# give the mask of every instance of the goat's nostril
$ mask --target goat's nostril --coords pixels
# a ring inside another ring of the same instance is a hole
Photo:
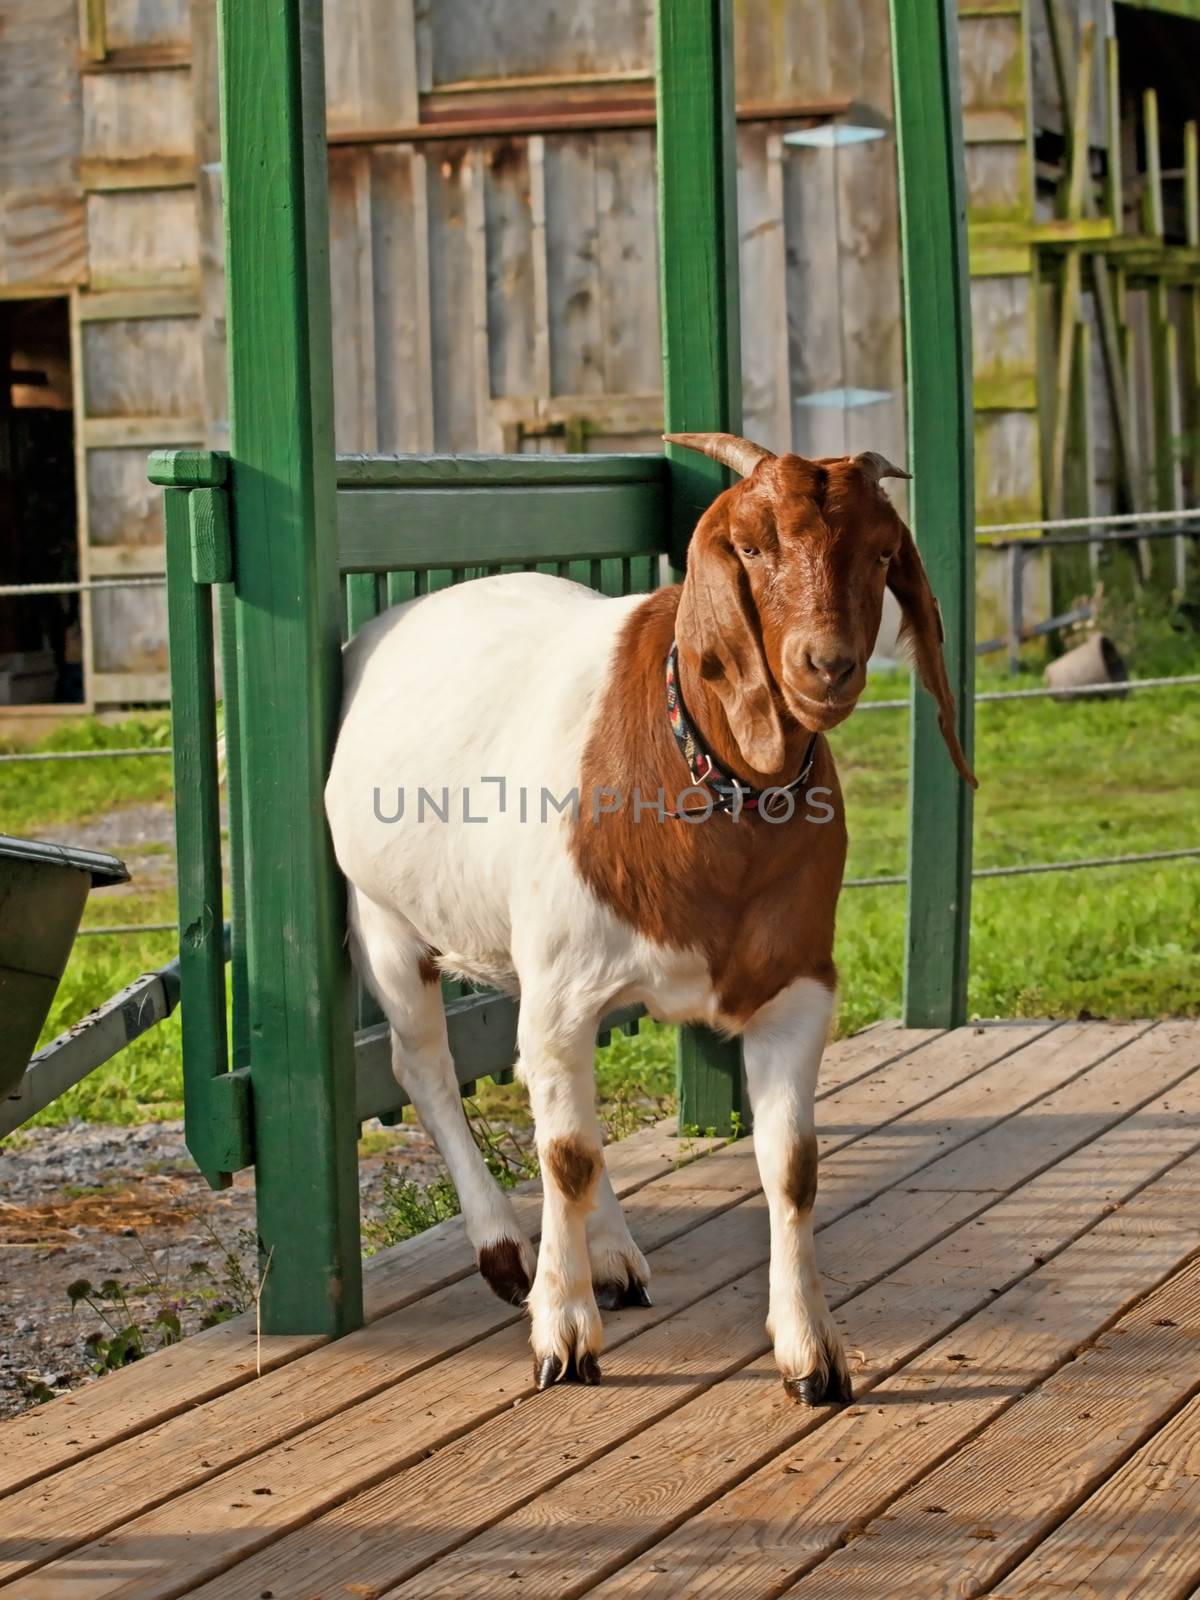
[[[855,666],[854,658],[848,655],[809,656],[806,658],[818,676],[831,687],[839,687],[851,674]]]

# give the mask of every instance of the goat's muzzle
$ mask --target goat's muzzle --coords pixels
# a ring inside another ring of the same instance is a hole
[[[865,682],[865,663],[838,637],[817,637],[790,639],[784,653],[782,689],[789,706],[799,722],[816,731],[825,731],[843,721],[854,708]]]

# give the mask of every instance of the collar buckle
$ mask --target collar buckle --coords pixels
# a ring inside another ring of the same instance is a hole
[[[673,641],[666,662],[666,699],[669,724],[694,784],[710,788],[716,797],[713,810],[732,814],[733,810],[757,811],[768,817],[782,816],[784,806],[790,802],[794,807],[794,797],[809,777],[815,760],[817,733],[812,733],[805,751],[799,776],[788,785],[774,786],[768,791],[757,790],[723,769],[703,744],[697,730],[688,717],[679,679],[677,643]]]

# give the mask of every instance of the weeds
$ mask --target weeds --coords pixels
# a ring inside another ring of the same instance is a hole
[[[382,1172],[380,1214],[363,1222],[364,1252],[370,1256],[459,1214],[461,1207],[455,1186],[447,1174],[424,1184],[403,1175],[393,1162],[385,1162]],[[512,1126],[499,1125],[473,1098],[463,1101],[472,1135],[488,1169],[502,1190],[510,1190],[520,1183],[541,1175],[532,1136],[523,1140]],[[665,1114],[662,1101],[647,1100],[640,1085],[626,1086],[600,1105],[600,1113],[607,1143],[626,1136]]]
[[[425,1185],[402,1175],[393,1162],[386,1162],[382,1170],[380,1216],[364,1220],[362,1231],[364,1253],[369,1256],[412,1237],[459,1214],[461,1207],[455,1186],[447,1174]]]
[[[243,1263],[256,1246],[252,1231],[240,1230],[232,1247],[224,1242],[205,1218],[194,1215],[193,1220],[209,1235],[219,1254],[217,1270],[206,1260],[191,1262],[181,1282],[175,1282],[140,1240],[141,1258],[128,1261],[133,1280],[127,1281],[109,1276],[97,1286],[84,1277],[70,1283],[66,1292],[75,1313],[84,1305],[102,1325],[88,1333],[84,1340],[97,1374],[118,1369],[182,1339],[185,1323],[203,1328],[222,1322],[254,1305],[257,1285]],[[45,1396],[31,1394],[31,1400],[50,1398],[49,1390]]]
[[[426,1185],[404,1176],[393,1162],[385,1162],[382,1173],[380,1215],[363,1222],[364,1249],[367,1256],[401,1242],[459,1214],[461,1207],[456,1188],[448,1175],[439,1176]],[[537,1156],[532,1144],[523,1144],[511,1128],[496,1126],[480,1109],[476,1100],[463,1101],[472,1135],[489,1171],[502,1189],[510,1190],[522,1181],[539,1176]]]

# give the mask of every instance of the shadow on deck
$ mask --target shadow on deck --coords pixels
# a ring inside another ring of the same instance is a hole
[[[887,1600],[903,1595],[1187,1597],[1200,1581],[1200,1372],[1195,1357],[1200,1326],[1200,1023],[992,1023],[943,1033],[881,1025],[830,1049],[822,1075],[818,1255],[848,1345],[858,1401],[846,1410],[801,1411],[783,1396],[764,1332],[768,1228],[750,1142],[677,1141],[665,1124],[608,1149],[614,1183],[653,1271],[653,1308],[607,1314],[603,1385],[534,1394],[523,1318],[486,1290],[457,1219],[367,1263],[369,1326],[331,1346],[311,1338],[256,1338],[242,1317],[0,1427],[0,1590],[28,1600],[218,1600],[363,1600],[367,1597],[792,1595]],[[536,1224],[536,1190],[515,1197],[526,1226]]]

